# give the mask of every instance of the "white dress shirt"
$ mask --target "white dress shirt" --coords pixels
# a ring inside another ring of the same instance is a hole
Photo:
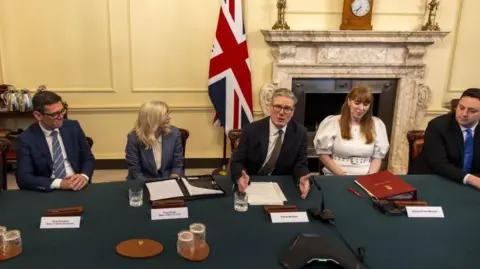
[[[156,165],[157,172],[161,167],[162,157],[162,137],[161,135],[152,148]]]
[[[58,132],[58,135],[57,135],[61,149],[62,154],[64,161],[65,169],[67,177],[75,174],[75,172],[72,167],[68,159],[60,132],[58,128],[54,129],[54,130]],[[51,156],[52,156],[52,162],[54,161],[53,158],[53,139],[51,135],[51,134],[53,130],[49,130],[45,128],[40,124],[39,125],[43,132],[45,136]],[[51,177],[54,180],[51,185],[52,190],[53,189],[58,189],[60,188],[60,184],[63,179],[59,178],[55,178],[57,177],[53,171]],[[87,180],[88,182],[89,178],[89,177],[84,174],[82,174]]]
[[[466,130],[469,129],[460,125],[460,126],[463,136],[465,142],[467,134]],[[475,129],[478,124],[478,121],[475,125],[470,128],[471,129],[472,137],[474,137],[475,133]],[[468,174],[464,177],[463,182],[465,184],[466,184],[467,178],[472,174]]]
[[[275,144],[276,139],[277,139],[279,134],[278,131],[281,130],[277,128],[270,119],[269,124],[269,138],[268,149],[266,157],[262,166],[260,170],[261,171],[266,164],[270,158],[273,152]],[[283,132],[282,141],[281,139],[282,145],[284,140],[287,126],[288,124],[281,128],[281,129]]]

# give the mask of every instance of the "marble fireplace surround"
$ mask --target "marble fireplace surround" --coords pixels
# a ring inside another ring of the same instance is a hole
[[[262,30],[266,42],[270,45],[273,58],[273,68],[272,81],[261,88],[260,95],[260,102],[264,115],[268,115],[268,108],[273,90],[280,87],[292,90],[292,78],[379,78],[398,79],[398,85],[390,145],[390,151],[388,163],[388,169],[394,173],[405,174],[408,168],[408,142],[406,138],[406,133],[414,128],[420,123],[426,112],[430,94],[430,89],[424,82],[425,66],[423,59],[428,46],[447,36],[450,32],[396,31],[340,31]]]

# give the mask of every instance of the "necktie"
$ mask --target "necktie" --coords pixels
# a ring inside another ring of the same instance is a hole
[[[471,168],[473,156],[474,142],[473,138],[472,131],[471,129],[466,129],[466,136],[464,144],[464,158],[463,169],[465,172],[469,172]]]
[[[64,158],[62,152],[59,140],[58,139],[58,131],[53,130],[51,134],[52,140],[53,160],[54,160],[53,165],[54,173],[56,178],[64,179],[66,176],[66,171],[64,162]]]
[[[281,149],[282,141],[283,130],[279,129],[277,133],[277,138],[275,142],[274,148],[270,157],[270,158],[262,169],[260,170],[259,175],[268,175],[273,171]]]

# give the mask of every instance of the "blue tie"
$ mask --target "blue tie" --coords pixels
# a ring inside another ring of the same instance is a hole
[[[51,134],[52,138],[53,159],[54,161],[53,166],[55,177],[56,178],[64,179],[67,176],[64,162],[64,158],[62,152],[59,140],[58,139],[58,131],[53,130]]]
[[[468,172],[470,172],[473,156],[474,142],[473,138],[472,131],[471,129],[466,129],[466,138],[464,144],[464,156],[463,171]]]

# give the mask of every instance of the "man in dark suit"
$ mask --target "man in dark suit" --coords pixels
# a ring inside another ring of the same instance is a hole
[[[308,168],[307,149],[307,132],[305,127],[291,120],[296,102],[296,98],[290,90],[283,88],[276,90],[273,94],[270,109],[271,114],[270,117],[248,124],[243,127],[242,134],[238,147],[232,156],[230,167],[232,179],[238,185],[238,189],[243,192],[247,187],[249,183],[249,175],[289,175],[293,174],[294,177],[298,182],[303,200],[307,195],[310,188],[310,183],[309,179],[311,175]]]
[[[53,92],[47,91],[42,91],[35,94],[32,100],[33,106],[33,115],[38,120],[20,135],[17,156],[17,171],[16,178],[19,188],[26,189],[48,191],[55,189],[70,190],[82,190],[91,180],[94,168],[94,157],[87,142],[85,135],[79,123],[74,120],[63,119],[66,111],[60,96]]]
[[[480,188],[480,153],[480,127],[477,126],[480,119],[480,89],[475,88],[471,88],[464,91],[455,112],[440,116],[430,121],[426,129],[425,133],[423,150],[418,157],[414,160],[412,169],[408,174],[436,174],[449,179],[462,183],[472,185],[477,188]]]

